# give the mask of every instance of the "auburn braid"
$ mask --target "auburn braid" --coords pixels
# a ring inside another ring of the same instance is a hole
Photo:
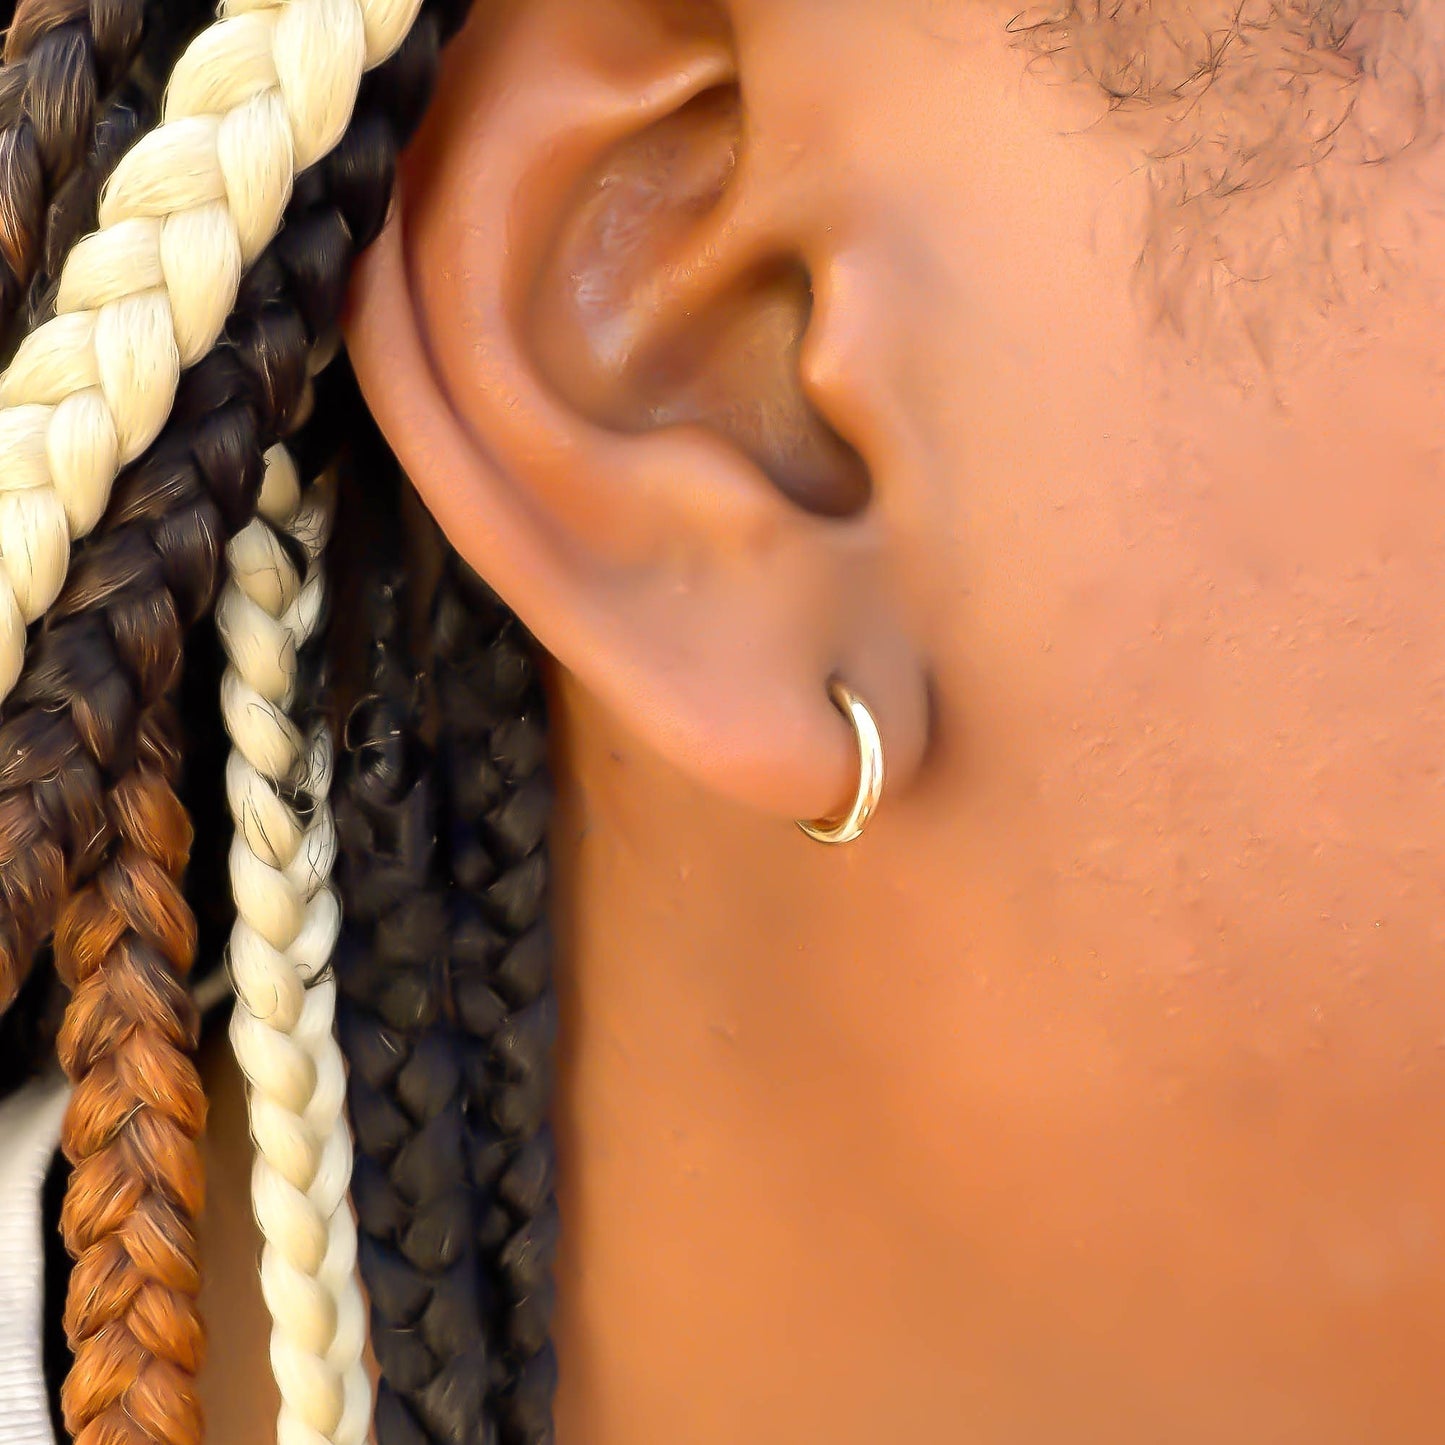
[[[93,880],[68,902],[55,936],[56,967],[74,990],[59,1036],[60,1060],[75,1085],[61,1134],[64,1153],[73,1167],[62,1212],[62,1235],[76,1263],[70,1279],[65,1324],[74,1362],[61,1393],[66,1427],[79,1445],[200,1445],[203,1421],[194,1382],[205,1340],[197,1309],[199,1278],[195,1221],[205,1197],[198,1139],[205,1121],[205,1098],[193,1058],[200,1023],[184,981],[194,957],[195,927],[180,886],[190,844],[190,824],[173,791],[179,764],[175,716],[163,701],[146,710],[133,763],[106,798],[116,841]]]
[[[547,834],[553,800],[547,764],[545,705],[534,646],[520,623],[465,563],[452,552],[438,584],[432,630],[434,679],[440,706],[440,752],[446,781],[447,839],[455,903],[450,950],[452,1005],[470,1040],[465,1069],[474,1186],[483,1204],[477,1240],[497,1313],[494,1407],[504,1445],[551,1445],[556,1364],[549,1336],[554,1297],[552,1267],[559,1228],[554,1189],[555,1145],[549,1125],[557,1010],[551,979],[552,938],[546,911],[548,881]]]
[[[62,912],[54,939],[57,968],[75,990],[59,1039],[61,1060],[76,1084],[62,1139],[73,1170],[61,1219],[67,1245],[77,1262],[70,1281],[66,1326],[75,1358],[62,1395],[66,1424],[82,1445],[137,1441],[195,1445],[203,1428],[193,1378],[201,1358],[204,1336],[194,1307],[198,1283],[194,1220],[203,1196],[197,1139],[204,1122],[204,1097],[192,1058],[199,1025],[184,979],[194,957],[195,924],[180,887],[191,831],[174,789],[180,759],[167,697],[179,679],[183,630],[198,599],[173,596],[163,584],[165,553],[138,550],[141,529],[122,507],[113,524],[82,555],[58,609],[37,637],[35,686],[66,684],[65,666],[109,664],[136,689],[126,750],[113,755],[97,794],[104,824],[91,843],[97,855]],[[174,457],[162,456],[138,470],[118,499],[155,507],[158,481],[175,480]],[[75,713],[88,706],[97,716],[115,693],[85,694],[70,677]],[[112,657],[94,649],[97,626],[112,639]],[[183,420],[205,399],[193,389]],[[201,546],[217,545],[212,529],[202,534]],[[116,571],[118,558],[139,570]]]
[[[355,116],[338,148],[299,181],[285,227],[246,277],[223,344],[183,378],[172,419],[150,451],[119,478],[101,533],[79,550],[63,593],[30,640],[24,677],[9,702],[0,732],[0,1007],[9,1003],[49,931],[65,891],[94,873],[108,844],[107,783],[128,771],[145,708],[166,696],[188,627],[207,611],[216,592],[223,544],[253,517],[263,473],[262,451],[289,431],[305,399],[310,349],[337,321],[353,256],[379,229],[388,205],[397,152],[426,108],[443,35],[456,13],[454,0],[426,6],[397,54],[365,80]]]

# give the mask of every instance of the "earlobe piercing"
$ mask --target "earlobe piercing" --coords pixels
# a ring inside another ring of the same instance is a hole
[[[884,751],[880,732],[875,719],[863,700],[838,678],[833,678],[828,687],[830,699],[853,727],[858,742],[860,769],[857,791],[850,810],[839,820],[798,821],[798,827],[810,838],[823,844],[838,845],[854,841],[861,835],[877,807],[882,794],[885,778]]]

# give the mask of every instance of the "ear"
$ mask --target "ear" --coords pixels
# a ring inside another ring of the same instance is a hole
[[[852,796],[859,775],[855,736],[828,698],[835,673],[864,698],[879,719],[894,797],[918,768],[928,727],[924,670],[907,621],[892,538],[862,446],[843,439],[842,358],[809,333],[813,302],[807,239],[787,218],[800,214],[797,166],[770,168],[752,146],[732,40],[713,6],[696,0],[533,0],[489,10],[454,41],[428,122],[405,164],[391,223],[362,263],[347,330],[356,371],[380,426],[452,543],[511,605],[547,650],[651,747],[712,791],[785,818],[829,815]]]

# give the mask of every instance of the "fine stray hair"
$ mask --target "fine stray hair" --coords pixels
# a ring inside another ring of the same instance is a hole
[[[372,1338],[382,1377],[376,1420],[378,1445],[545,1445],[553,1439],[551,1405],[556,1373],[549,1337],[556,1213],[552,1192],[554,1149],[547,1124],[555,1016],[547,925],[545,827],[550,810],[541,694],[528,640],[498,601],[448,552],[435,591],[428,690],[408,640],[405,573],[384,541],[400,531],[394,477],[366,489],[368,520],[381,537],[365,607],[371,647],[364,695],[349,716],[337,804],[345,927],[338,959],[342,1039],[350,1065],[349,1104],[359,1150],[353,1194],[362,1231],[361,1262],[372,1305]]]
[[[1245,381],[1270,372],[1297,328],[1339,306],[1361,303],[1410,269],[1417,216],[1396,183],[1403,171],[1445,141],[1445,31],[1437,0],[1046,0],[1016,16],[1009,27],[1016,43],[1037,61],[1033,68],[1094,90],[1107,112],[1098,130],[1131,137],[1138,151],[1143,206],[1135,291],[1148,318]],[[1116,114],[1128,129],[1113,129]]]

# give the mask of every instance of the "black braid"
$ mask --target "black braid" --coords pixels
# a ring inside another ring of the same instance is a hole
[[[553,798],[548,774],[545,706],[533,643],[503,603],[455,554],[449,554],[437,590],[433,627],[433,660],[440,715],[440,751],[447,781],[445,804],[451,873],[459,898],[452,945],[453,1003],[471,1041],[466,1069],[474,1184],[486,1206],[479,1220],[479,1247],[497,1301],[499,1365],[496,1404],[503,1445],[546,1445],[553,1440],[552,1408],[557,1368],[549,1337],[554,1298],[552,1267],[559,1227],[554,1188],[555,1147],[549,1123],[557,1013],[551,978],[552,937],[546,912],[548,879],[546,836]]]
[[[370,462],[364,523],[376,535],[367,560],[371,584],[361,610],[373,641],[363,696],[347,719],[336,806],[341,851],[337,869],[346,921],[338,957],[339,1031],[350,1068],[348,1099],[358,1152],[352,1188],[362,1234],[360,1258],[372,1305],[372,1339],[382,1376],[375,1420],[379,1445],[550,1445],[555,1365],[548,1339],[552,1302],[550,1270],[557,1228],[552,1190],[554,1150],[547,1124],[555,1011],[550,989],[544,837],[550,806],[540,689],[522,629],[452,553],[437,587],[432,638],[437,754],[427,744],[429,708],[407,633],[395,462]],[[371,459],[386,452],[372,425],[362,422],[356,448]]]
[[[339,1034],[349,1063],[348,1102],[358,1150],[351,1191],[361,1229],[360,1264],[371,1302],[372,1344],[382,1373],[374,1419],[378,1445],[495,1445],[486,1410],[490,1352],[475,1252],[475,1206],[465,1165],[465,1106],[460,1039],[447,1004],[449,898],[437,871],[435,771],[419,727],[416,683],[405,638],[403,573],[388,567],[372,578],[366,610],[374,642],[368,695],[351,713],[336,805],[341,852],[337,871],[347,919],[337,957]]]
[[[343,929],[337,952],[338,1032],[348,1063],[348,1105],[357,1149],[351,1190],[360,1228],[359,1261],[371,1304],[371,1343],[381,1371],[374,1421],[378,1445],[470,1445],[489,1441],[484,1422],[489,1349],[476,1287],[472,1202],[462,1161],[464,1096],[457,1062],[458,1040],[445,995],[449,904],[437,850],[436,776],[423,734],[422,699],[408,631],[399,472],[367,415],[358,409],[335,551],[352,550],[345,581],[361,587],[335,615],[362,619],[367,647],[361,698],[346,717],[334,802],[340,848],[335,877],[343,900]],[[357,641],[354,625],[343,625],[332,652]],[[349,510],[344,503],[360,494],[363,504]]]

